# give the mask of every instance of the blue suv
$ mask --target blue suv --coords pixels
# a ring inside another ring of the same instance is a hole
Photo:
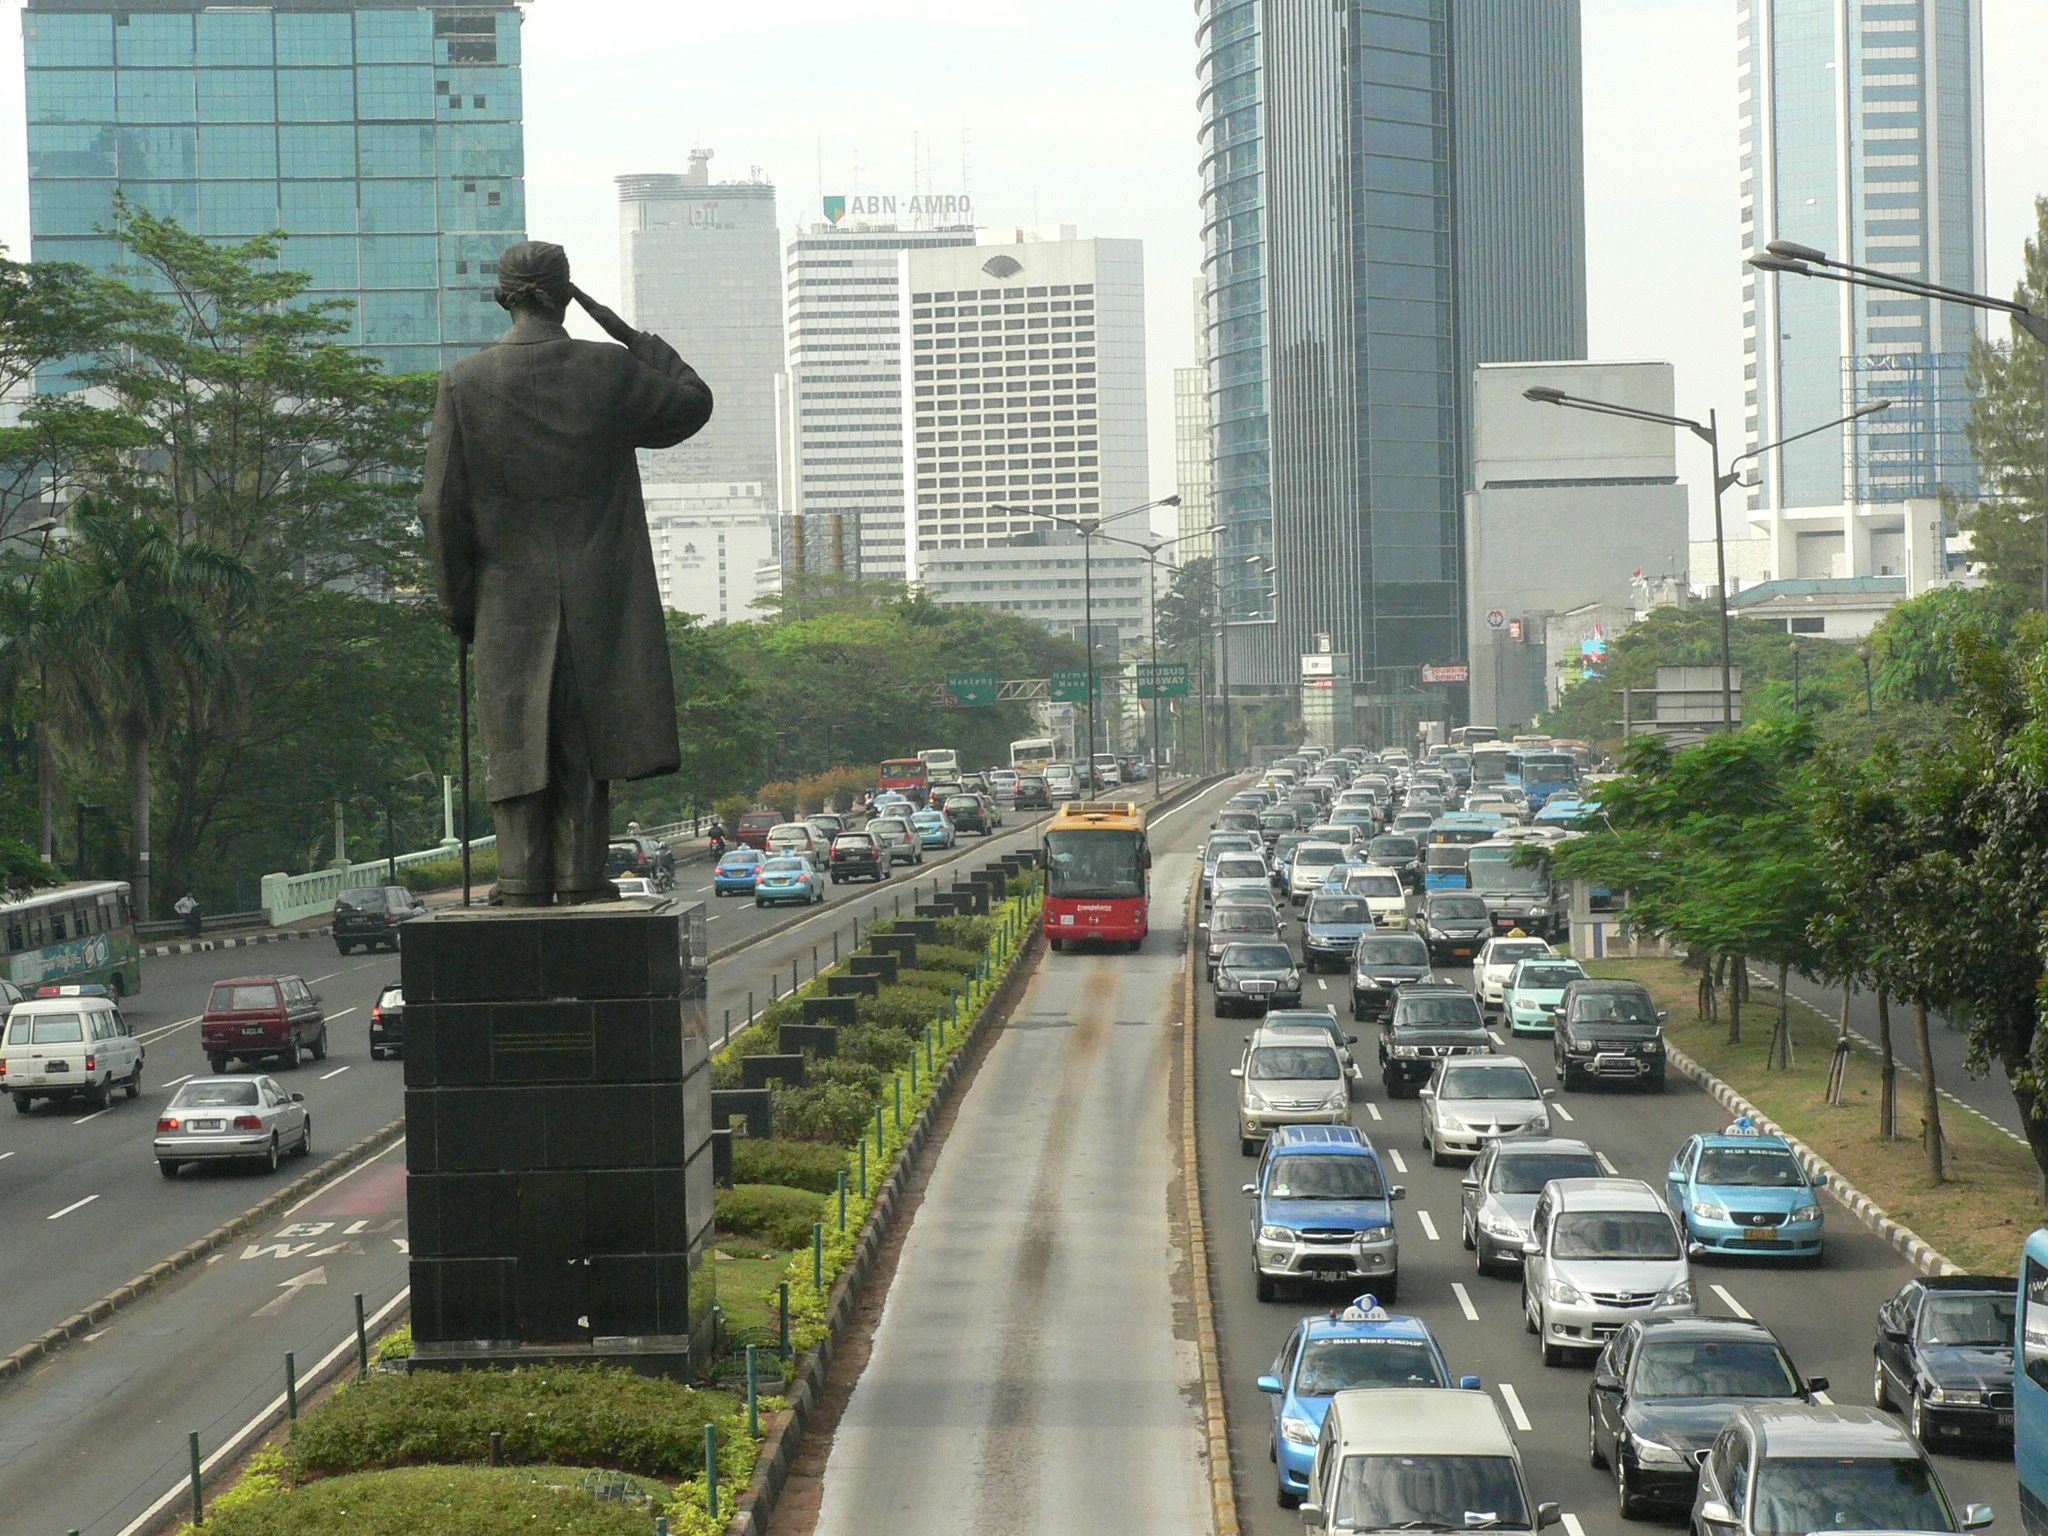
[[[1381,1300],[1392,1301],[1398,1292],[1398,1244],[1392,1218],[1392,1202],[1406,1198],[1404,1186],[1387,1184],[1378,1153],[1355,1126],[1337,1125],[1278,1125],[1269,1135],[1259,1163],[1256,1181],[1242,1187],[1250,1198],[1256,1293],[1260,1301],[1275,1301],[1282,1282],[1333,1283],[1369,1282]]]
[[[1301,1503],[1330,1401],[1336,1392],[1350,1389],[1447,1388],[1452,1384],[1443,1354],[1425,1324],[1414,1316],[1388,1314],[1371,1293],[1328,1315],[1305,1317],[1293,1328],[1268,1374],[1258,1377],[1257,1388],[1273,1397],[1272,1458],[1277,1466],[1278,1502],[1290,1509]],[[1481,1385],[1478,1376],[1460,1377],[1458,1387],[1476,1391]]]

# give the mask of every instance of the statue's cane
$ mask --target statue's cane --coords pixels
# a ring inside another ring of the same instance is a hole
[[[467,640],[458,640],[458,652],[460,759],[460,772],[462,788],[462,817],[461,821],[463,906],[466,912],[471,904],[471,775],[469,709],[469,644]]]

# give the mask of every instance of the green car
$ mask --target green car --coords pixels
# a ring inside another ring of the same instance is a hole
[[[1565,988],[1571,981],[1585,978],[1586,973],[1578,961],[1565,957],[1547,956],[1526,959],[1518,963],[1503,989],[1503,1012],[1511,1032],[1516,1035],[1553,1035],[1559,1008]]]

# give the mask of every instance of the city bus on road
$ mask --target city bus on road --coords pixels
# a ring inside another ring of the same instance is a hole
[[[1150,855],[1144,814],[1135,803],[1075,801],[1060,805],[1048,823],[1043,848],[1047,884],[1043,919],[1054,951],[1085,941],[1104,941],[1137,949],[1147,934]]]
[[[124,882],[73,882],[37,891],[19,899],[0,902],[0,975],[31,994],[40,986],[63,983],[105,985],[116,998],[135,995],[141,990],[140,951],[130,904],[130,886]]]
[[[2048,1536],[2048,1226],[2034,1231],[2024,1245],[2018,1279],[2013,1368],[2013,1408],[2014,1450],[2022,1529],[2026,1536]]]
[[[1043,775],[1048,767],[1060,758],[1057,740],[1049,736],[1012,741],[1009,746],[1009,766],[1020,775]]]
[[[1470,787],[1477,789],[1505,784],[1520,785],[1521,757],[1517,750],[1497,743],[1489,743],[1473,748],[1470,753],[1471,765]]]
[[[1452,729],[1449,735],[1449,744],[1455,750],[1463,751],[1484,743],[1496,742],[1499,738],[1498,728],[1490,726],[1460,726]]]
[[[928,800],[930,776],[927,764],[922,757],[885,760],[879,765],[878,788],[884,790],[896,790],[921,807]]]
[[[929,779],[934,782],[957,781],[960,776],[957,752],[953,749],[922,749],[916,755],[925,764]]]
[[[1506,934],[1517,928],[1529,936],[1551,939],[1563,937],[1569,924],[1562,889],[1553,878],[1548,854],[1533,839],[1504,837],[1467,846],[1468,887],[1484,899],[1494,933]]]

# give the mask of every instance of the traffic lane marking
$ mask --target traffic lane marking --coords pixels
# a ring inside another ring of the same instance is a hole
[[[1569,1536],[1585,1536],[1585,1531],[1579,1519],[1574,1513],[1564,1512],[1561,1516],[1561,1523]]]
[[[1377,1122],[1383,1120],[1383,1116],[1377,1105],[1367,1100],[1365,1107],[1371,1119]]]
[[[103,1108],[73,1120],[72,1125],[81,1125],[97,1119],[112,1112],[114,1106],[110,1103]]]
[[[54,1221],[62,1218],[96,1201],[100,1198],[97,1193],[83,1198],[52,1213],[44,1219]]]
[[[1432,1242],[1440,1241],[1439,1236],[1429,1212],[1419,1209],[1416,1213],[1419,1222],[1423,1229],[1427,1239]]]
[[[1511,1419],[1518,1431],[1525,1433],[1531,1432],[1532,1425],[1525,1412],[1517,1391],[1511,1383],[1501,1382],[1498,1389],[1507,1408]]]
[[[1718,1283],[1711,1283],[1710,1288],[1714,1293],[1730,1310],[1740,1320],[1754,1320],[1752,1315],[1725,1287]]]
[[[338,1020],[360,1011],[360,1006],[352,1006],[334,1013],[325,1015],[327,1022]]]
[[[1394,1164],[1396,1171],[1405,1175],[1409,1171],[1399,1150],[1390,1146],[1385,1151]]]
[[[162,1085],[166,1088],[174,1088],[194,1078],[197,1074],[189,1073],[180,1077],[168,1080]]]
[[[319,1076],[318,1081],[327,1081],[350,1070],[350,1066],[345,1065]]]
[[[1466,1320],[1475,1323],[1479,1321],[1479,1316],[1465,1285],[1461,1282],[1453,1282],[1452,1289]]]
[[[1561,1119],[1567,1123],[1573,1123],[1575,1118],[1562,1103],[1552,1101],[1551,1107]]]

